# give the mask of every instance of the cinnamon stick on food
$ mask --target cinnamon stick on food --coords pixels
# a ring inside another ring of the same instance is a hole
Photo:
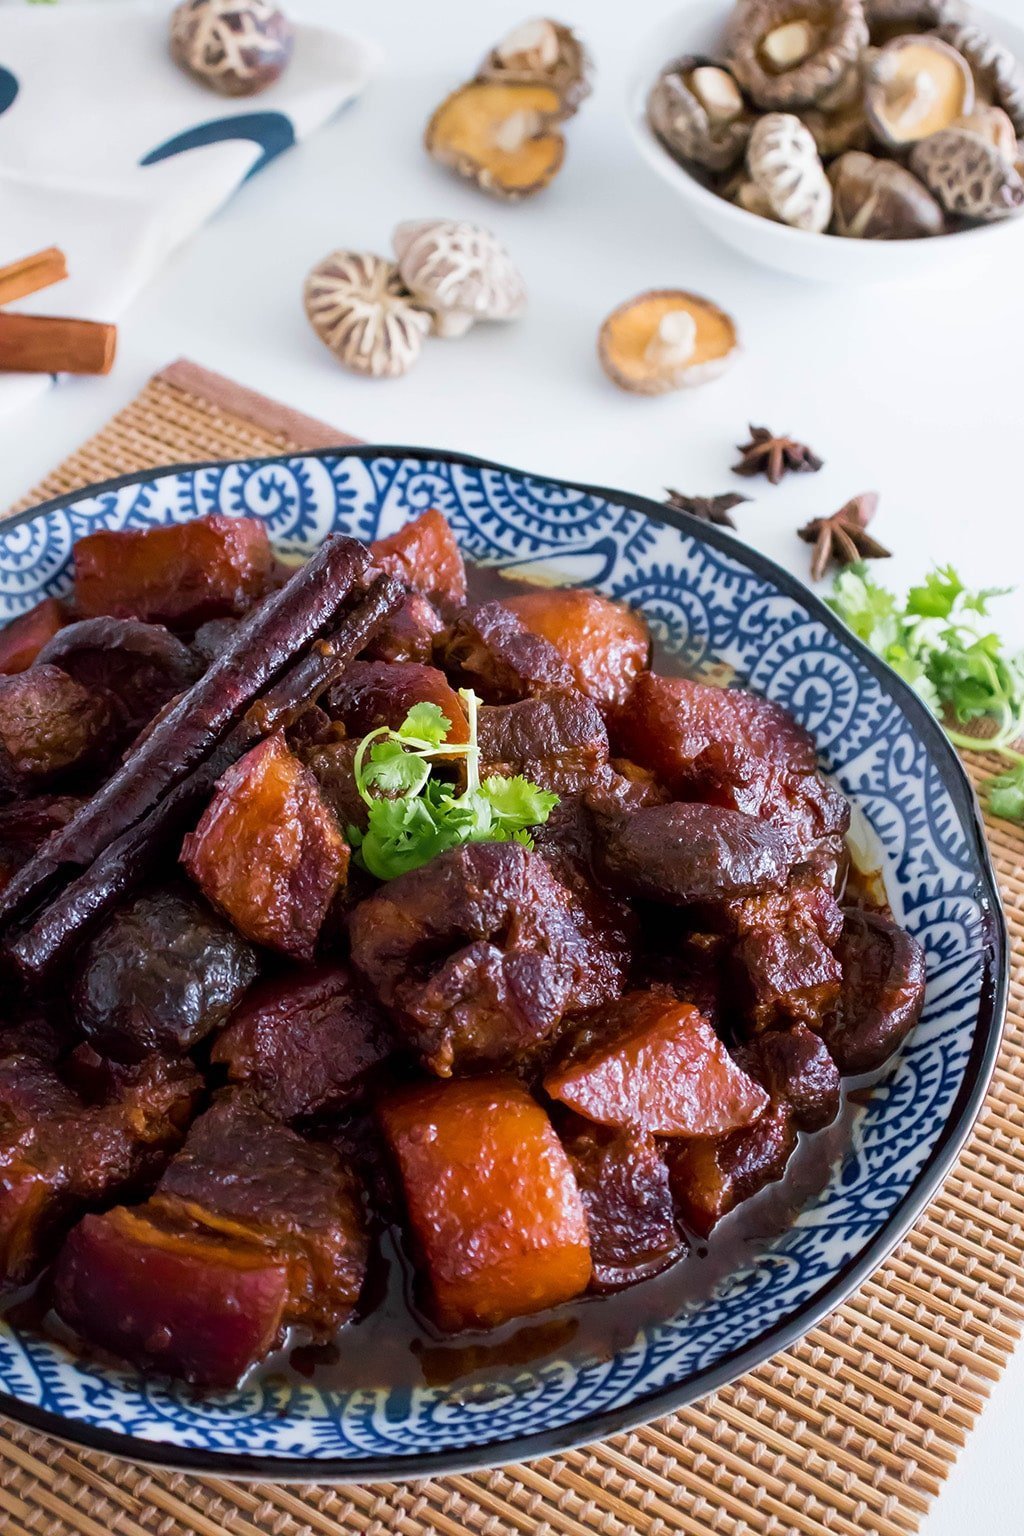
[[[18,314],[3,312],[0,316],[0,371],[55,374],[104,375],[112,368],[116,352],[117,328],[112,324],[68,318]]]
[[[255,700],[311,642],[331,627],[370,561],[369,551],[355,539],[332,535],[281,589],[252,609],[236,630],[228,647],[201,678],[178,699],[105,784],[79,810],[61,830],[48,839],[0,893],[0,926],[26,915],[75,869],[87,868],[111,842],[143,818],[169,792],[197,767]]]
[[[290,727],[341,675],[385,621],[404,602],[406,590],[390,576],[381,573],[334,633],[318,641],[253,704],[223,742],[141,821],[111,842],[86,872],[66,887],[28,930],[5,947],[24,978],[36,984],[44,979],[67,957],[89,929],[150,876],[162,858],[173,858],[184,834],[197,820],[223,774],[263,737]]]
[[[50,247],[23,258],[0,268],[0,305],[4,305],[41,290],[67,278],[68,273],[65,255],[58,247]]]

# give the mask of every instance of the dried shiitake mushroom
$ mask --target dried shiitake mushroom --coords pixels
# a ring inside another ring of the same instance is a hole
[[[833,190],[833,233],[847,237],[872,240],[898,240],[940,235],[946,227],[943,210],[926,186],[913,174],[895,161],[880,159],[864,153],[850,152],[840,157],[828,171]]]
[[[865,107],[872,130],[881,142],[894,148],[909,145],[950,126],[958,118],[972,110],[974,103],[974,80],[968,63],[956,50],[936,36],[911,34],[894,39],[878,52],[868,70],[865,91]]]
[[[581,41],[569,27],[548,18],[540,18],[523,23],[509,32],[486,56],[478,73],[479,78],[511,82],[539,83],[551,86],[561,97],[565,116],[572,115],[591,91],[592,64]]]
[[[790,114],[771,113],[758,120],[751,134],[747,152],[747,165],[751,179],[765,196],[780,221],[803,230],[819,233],[827,228],[832,214],[832,190],[811,134],[798,117]]]
[[[999,107],[977,103],[972,111],[957,119],[952,127],[976,134],[989,142],[1012,163],[1016,162],[1019,153],[1017,135],[1010,117]]]
[[[662,71],[650,93],[647,109],[651,127],[674,158],[717,172],[729,170],[743,155],[750,132],[751,119],[738,86],[729,71],[709,58],[687,56],[675,60]]]
[[[497,197],[513,201],[537,192],[550,183],[563,162],[565,143],[556,126],[564,116],[563,98],[551,85],[489,79],[465,84],[445,99],[430,118],[425,135],[425,147],[433,158]]]
[[[965,0],[864,0],[865,15],[873,44],[882,44],[897,36],[909,33],[919,33],[948,24],[957,23],[965,17],[968,9]]]
[[[183,0],[171,14],[170,51],[175,62],[196,79],[221,94],[236,97],[256,94],[272,84],[288,65],[294,46],[293,28],[285,15],[269,0]]]
[[[598,343],[599,360],[607,375],[624,390],[651,395],[705,383],[719,376],[738,353],[738,335],[732,318],[706,298],[679,290],[654,290],[642,294],[616,308],[601,325]]]
[[[791,109],[812,106],[839,85],[868,42],[868,33],[861,0],[741,0],[728,26],[726,50],[728,61],[739,84],[759,107],[771,109]]]
[[[1005,158],[989,140],[961,128],[949,128],[934,134],[916,144],[910,158],[911,170],[923,181],[949,214],[982,222],[994,222],[1020,213],[1024,205],[1024,179],[1013,163]]]
[[[345,367],[375,378],[396,377],[406,373],[419,356],[423,339],[431,329],[431,316],[410,296],[394,264],[371,253],[335,251],[310,271],[303,293],[306,313],[315,332]]]
[[[940,34],[970,65],[980,94],[1005,111],[1010,118],[1018,135],[1024,135],[1024,66],[1014,53],[980,26],[968,22],[960,25],[951,24],[943,27]]]
[[[862,104],[858,100],[854,105],[841,111],[827,112],[817,108],[805,109],[799,116],[812,135],[819,154],[823,160],[830,160],[851,151],[865,149],[870,141],[870,130]]]
[[[444,220],[421,220],[402,223],[394,230],[393,241],[400,276],[406,288],[432,316],[434,334],[445,337],[462,336],[476,320],[511,320],[521,313],[527,301],[524,281],[501,242],[486,228],[467,222]]]

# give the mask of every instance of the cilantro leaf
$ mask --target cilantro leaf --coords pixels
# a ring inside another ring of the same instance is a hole
[[[546,822],[559,797],[552,792],[541,789],[523,776],[508,777],[492,776],[483,781],[481,791],[488,801],[495,826],[507,837],[525,829]]]
[[[397,733],[400,738],[411,738],[436,747],[444,742],[451,728],[451,722],[436,703],[428,702],[420,702],[411,707]]]
[[[993,815],[1011,821],[1015,821],[1024,824],[1024,758],[1013,767],[1013,768],[989,781],[986,787],[989,808]]]

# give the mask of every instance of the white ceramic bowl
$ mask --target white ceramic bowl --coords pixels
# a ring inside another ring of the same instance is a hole
[[[717,53],[732,0],[696,0],[663,20],[645,42],[629,79],[627,113],[634,140],[642,155],[704,226],[750,259],[800,278],[846,284],[944,282],[976,276],[996,262],[1007,263],[1024,258],[1024,215],[982,227],[943,236],[894,242],[859,240],[804,232],[746,212],[707,189],[666,151],[649,126],[646,114],[647,96],[660,70],[676,56]],[[975,7],[974,16],[1024,59],[1024,27]]]

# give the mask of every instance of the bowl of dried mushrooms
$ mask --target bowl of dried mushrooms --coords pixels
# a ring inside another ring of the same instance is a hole
[[[702,0],[664,20],[643,48],[629,87],[628,116],[640,152],[708,229],[753,259],[799,277],[842,282],[911,281],[978,269],[1013,241],[1024,242],[1024,27],[956,0]]]

